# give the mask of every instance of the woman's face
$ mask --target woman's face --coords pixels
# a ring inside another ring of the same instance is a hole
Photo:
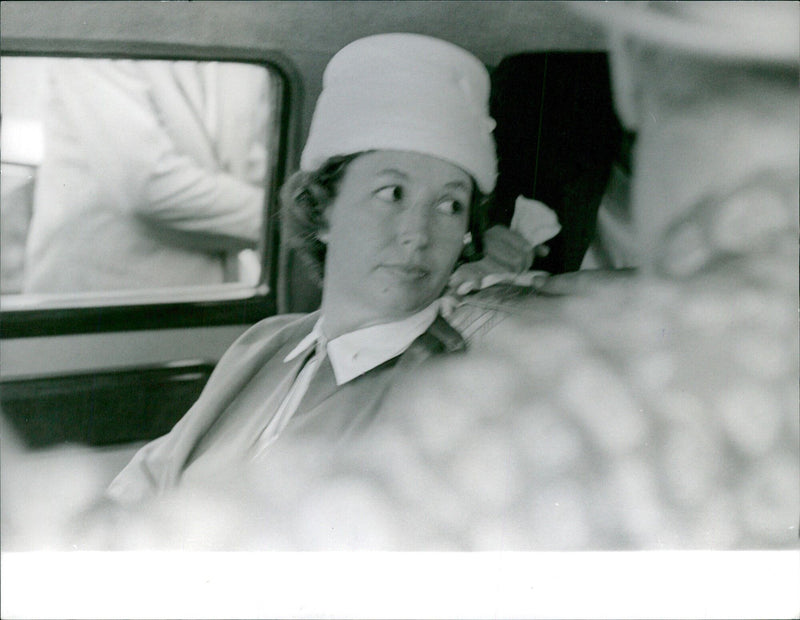
[[[323,308],[328,326],[339,324],[338,332],[406,317],[425,307],[441,294],[460,254],[468,225],[473,183],[470,176],[457,166],[434,157],[406,151],[374,151],[363,154],[350,163],[340,184],[338,194],[325,213],[329,228],[323,292]]]

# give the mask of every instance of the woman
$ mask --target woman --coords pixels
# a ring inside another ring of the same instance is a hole
[[[170,433],[143,448],[110,486],[109,496],[122,501],[138,501],[189,479],[202,480],[227,468],[260,458],[281,433],[325,434],[334,441],[371,420],[385,395],[402,372],[429,355],[463,349],[463,338],[439,315],[440,297],[461,254],[479,228],[477,208],[481,195],[493,191],[497,162],[491,133],[495,123],[488,115],[489,77],[484,65],[466,51],[443,41],[417,35],[388,33],[357,40],[337,53],[327,67],[299,172],[288,183],[282,195],[308,259],[324,270],[321,310],[311,314],[272,317],[254,326],[225,353],[199,400]]]

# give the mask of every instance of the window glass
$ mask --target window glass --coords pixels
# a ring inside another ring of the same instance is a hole
[[[2,145],[0,289],[4,309],[138,303],[153,301],[203,299],[245,294],[263,281],[266,213],[278,150],[280,85],[278,73],[261,64],[174,60],[3,56],[1,61]]]

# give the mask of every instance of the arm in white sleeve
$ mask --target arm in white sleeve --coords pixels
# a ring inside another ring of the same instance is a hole
[[[264,189],[246,182],[220,169],[218,164],[199,149],[194,153],[181,152],[175,145],[175,131],[196,132],[197,144],[203,145],[202,125],[195,119],[187,118],[182,127],[168,127],[163,117],[165,113],[180,112],[185,104],[176,93],[174,100],[159,101],[159,105],[175,107],[161,111],[155,104],[152,88],[141,61],[71,59],[60,62],[53,75],[55,91],[61,99],[62,111],[68,118],[62,126],[74,132],[73,147],[84,151],[75,155],[84,158],[93,175],[100,201],[140,218],[161,235],[172,235],[175,242],[211,250],[233,250],[254,246],[259,236],[264,204]]]

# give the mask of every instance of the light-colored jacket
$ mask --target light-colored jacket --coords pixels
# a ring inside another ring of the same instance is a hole
[[[263,68],[243,64],[94,59],[53,59],[49,74],[49,96],[45,128],[45,155],[38,173],[32,222],[26,252],[25,291],[43,293],[89,291],[221,283],[226,280],[226,260],[242,249],[255,246],[262,226],[267,163],[267,129],[272,112],[268,76]]]
[[[252,327],[233,344],[219,362],[197,402],[169,433],[143,447],[112,483],[107,494],[109,498],[125,504],[139,502],[179,486],[184,479],[199,481],[246,465],[259,457],[259,438],[286,396],[305,360],[303,355],[284,363],[284,358],[310,333],[319,316],[319,311],[306,315],[282,315],[264,320]],[[328,358],[323,361],[283,434],[305,433],[315,437],[328,437],[332,447],[352,433],[366,427],[378,412],[386,394],[403,374],[433,354],[454,352],[464,348],[465,343],[458,331],[439,316],[433,324],[400,356],[338,387]]]

